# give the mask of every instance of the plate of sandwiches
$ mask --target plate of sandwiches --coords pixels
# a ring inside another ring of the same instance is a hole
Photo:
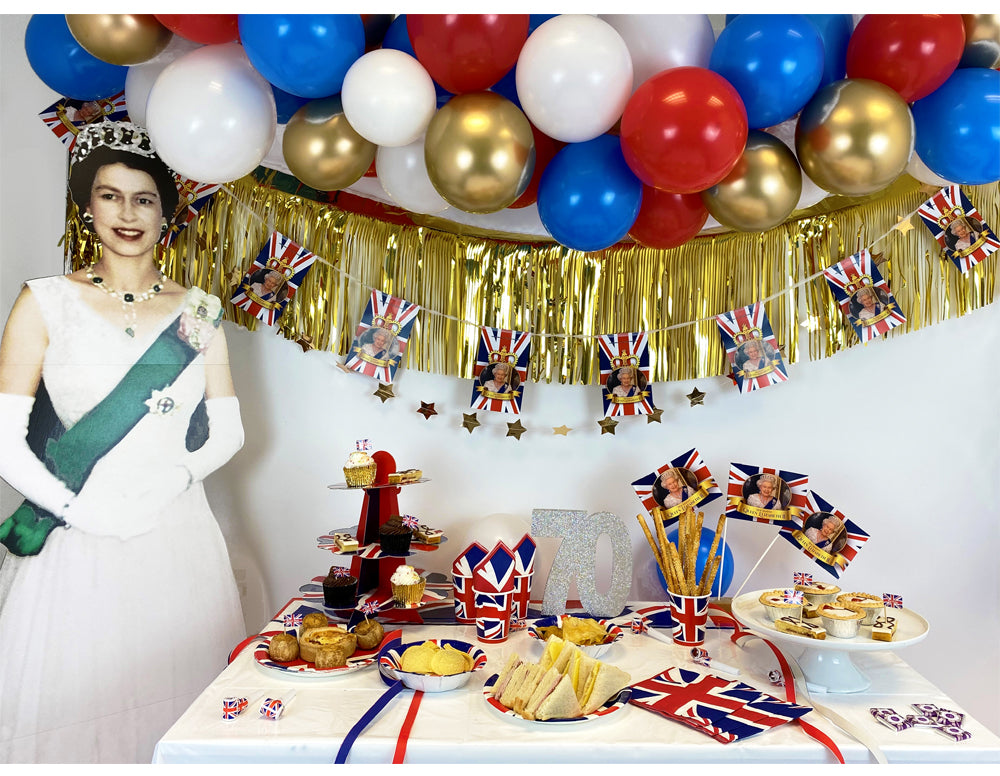
[[[516,654],[511,655],[502,671],[486,680],[483,693],[488,706],[507,719],[530,725],[569,725],[582,723],[609,716],[627,706],[631,693],[631,677],[627,672],[589,656],[574,644],[554,635],[549,637],[541,659],[536,663],[526,661]]]

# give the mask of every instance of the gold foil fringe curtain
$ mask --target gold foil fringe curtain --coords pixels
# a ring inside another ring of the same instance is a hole
[[[307,335],[313,347],[345,355],[373,287],[422,306],[407,346],[406,367],[471,379],[482,325],[533,333],[529,380],[584,384],[599,382],[595,334],[649,331],[651,379],[657,382],[721,375],[729,372],[714,316],[762,300],[787,363],[824,358],[860,343],[821,274],[825,267],[868,246],[908,320],[886,336],[895,337],[980,308],[993,300],[997,255],[991,256],[963,276],[942,251],[914,212],[930,193],[908,177],[872,201],[790,221],[765,233],[733,233],[699,237],[674,250],[656,250],[625,244],[595,253],[581,253],[550,242],[516,242],[453,233],[423,226],[393,224],[276,190],[248,176],[219,190],[209,210],[182,232],[164,256],[164,271],[178,282],[203,287],[222,298],[227,318],[254,331],[261,322],[229,304],[229,298],[274,228],[319,256],[277,324],[283,336],[296,342]],[[992,228],[1000,224],[1000,187],[994,184],[963,188]],[[79,221],[71,220],[66,245],[76,267],[92,259],[98,249]],[[911,215],[912,230],[893,229],[901,218]]]

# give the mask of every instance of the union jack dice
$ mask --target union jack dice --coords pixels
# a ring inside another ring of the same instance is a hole
[[[261,705],[259,712],[261,717],[274,720],[279,719],[283,712],[284,708],[284,704],[280,699],[266,698]]]
[[[222,700],[222,716],[223,720],[234,720],[248,707],[248,701],[247,697],[228,696]]]

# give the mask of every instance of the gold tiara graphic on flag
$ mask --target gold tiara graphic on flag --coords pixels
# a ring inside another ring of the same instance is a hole
[[[752,339],[763,339],[762,330],[758,327],[744,327],[733,337],[734,341],[738,346]]]
[[[494,363],[498,362],[510,364],[516,364],[517,360],[517,356],[508,349],[502,347],[499,349],[494,351],[490,351],[488,357],[490,363]]]
[[[268,259],[266,266],[269,269],[279,271],[287,277],[292,277],[295,273],[295,267],[290,263],[278,257],[272,257]]]
[[[965,219],[966,214],[964,210],[961,206],[955,206],[950,209],[943,211],[937,220],[938,225],[943,229],[947,227],[953,221],[961,219]]]
[[[612,371],[625,366],[639,367],[639,357],[634,354],[621,354],[611,359]]]
[[[844,285],[844,289],[848,294],[852,294],[864,286],[871,286],[875,284],[872,278],[869,274],[864,274],[862,275],[857,275],[850,278],[849,282]]]
[[[401,328],[401,324],[394,319],[391,315],[385,314],[375,316],[373,320],[373,327],[383,328],[390,331],[395,335],[397,335]]]

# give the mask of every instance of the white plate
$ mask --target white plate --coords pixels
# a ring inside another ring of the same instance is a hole
[[[625,688],[607,702],[595,712],[581,717],[568,719],[534,720],[527,720],[499,703],[490,693],[499,675],[495,674],[486,680],[483,691],[483,695],[488,707],[501,716],[516,723],[538,730],[550,727],[554,728],[581,724],[608,717],[622,710],[628,703],[631,693],[631,688]]]

